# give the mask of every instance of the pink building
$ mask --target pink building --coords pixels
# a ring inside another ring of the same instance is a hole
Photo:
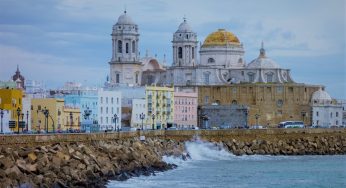
[[[178,128],[190,128],[197,127],[197,93],[195,92],[191,92],[187,93],[183,92],[176,92],[175,90],[174,95],[174,123],[177,127]]]

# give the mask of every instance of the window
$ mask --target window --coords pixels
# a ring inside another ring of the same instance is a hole
[[[122,41],[120,40],[118,40],[118,53],[122,53]]]
[[[120,83],[120,75],[118,74],[116,74],[116,83]]]
[[[117,98],[117,104],[119,104],[119,98]]]
[[[267,76],[267,82],[273,82],[273,73],[268,73]]]
[[[135,53],[135,41],[132,41],[132,53]]]
[[[316,112],[316,116],[318,117],[319,116],[319,112],[317,110]]]
[[[106,97],[106,104],[108,104],[108,97]]]
[[[38,105],[38,110],[41,110],[41,105]]]
[[[336,113],[336,117],[338,117],[339,113],[337,111]]]
[[[209,84],[209,73],[204,73],[204,82],[205,84]]]
[[[111,104],[113,104],[113,96],[111,99]]]
[[[208,61],[208,63],[215,63],[215,60],[213,58],[209,58]]]
[[[100,110],[102,114],[103,112],[103,107],[100,107]]]
[[[336,120],[336,125],[338,125],[338,120]]]
[[[106,122],[108,125],[108,117],[106,117]]]
[[[255,74],[250,72],[249,74],[248,72],[249,82],[254,82],[255,80]]]
[[[209,100],[209,96],[205,96],[204,101],[205,104],[208,104]]]
[[[129,43],[126,43],[126,53],[129,53]]]
[[[195,50],[193,46],[192,49],[192,59],[194,59]]]
[[[138,83],[138,73],[136,73],[135,76],[135,83],[139,84]]]
[[[186,33],[186,39],[190,38],[189,37],[188,33],[187,35]]]
[[[330,116],[332,119],[332,113],[331,111]]]
[[[179,47],[178,50],[178,58],[182,58],[182,47]]]
[[[106,107],[106,114],[108,114],[108,107]]]

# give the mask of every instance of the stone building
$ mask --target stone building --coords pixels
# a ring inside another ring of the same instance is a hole
[[[276,127],[279,122],[291,120],[302,120],[307,125],[311,125],[311,107],[310,105],[312,94],[322,86],[317,86],[293,83],[291,84],[261,84],[263,83],[253,84],[250,83],[246,84],[238,84],[214,86],[202,86],[198,87],[198,105],[209,105],[213,104],[226,105],[236,104],[241,105],[245,105],[249,108],[248,117],[248,126],[256,124],[255,114],[259,114],[258,123],[261,125]]]
[[[337,102],[337,101],[332,99],[328,93],[320,88],[320,89],[313,93],[311,101],[312,105],[312,124],[313,126],[322,127],[338,127],[342,126],[343,113],[343,109],[342,104]]]
[[[234,104],[230,105],[223,105],[214,104],[210,105],[204,105],[200,106],[199,111],[199,127],[207,129],[216,127],[219,128],[223,129],[230,128],[242,128],[247,127],[247,122],[248,116],[247,112],[248,110],[246,106]]]

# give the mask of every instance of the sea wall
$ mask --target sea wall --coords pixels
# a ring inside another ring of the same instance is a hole
[[[209,141],[220,147],[227,149],[236,155],[268,154],[273,155],[307,155],[346,154],[346,129],[265,129],[261,130],[208,130],[186,131],[144,131],[86,134],[27,135],[0,135],[0,187],[14,187],[25,184],[34,187],[103,187],[109,179],[124,180],[132,176],[149,175],[155,172],[174,168],[174,165],[165,164],[161,159],[165,155],[186,158],[184,142],[190,140],[196,140]],[[145,140],[140,140],[140,136],[145,136]]]

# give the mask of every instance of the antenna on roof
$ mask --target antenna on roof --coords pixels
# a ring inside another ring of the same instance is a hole
[[[126,7],[126,3],[124,6],[124,12],[126,15],[127,12]]]
[[[186,22],[186,17],[185,13],[183,18],[184,22]]]

